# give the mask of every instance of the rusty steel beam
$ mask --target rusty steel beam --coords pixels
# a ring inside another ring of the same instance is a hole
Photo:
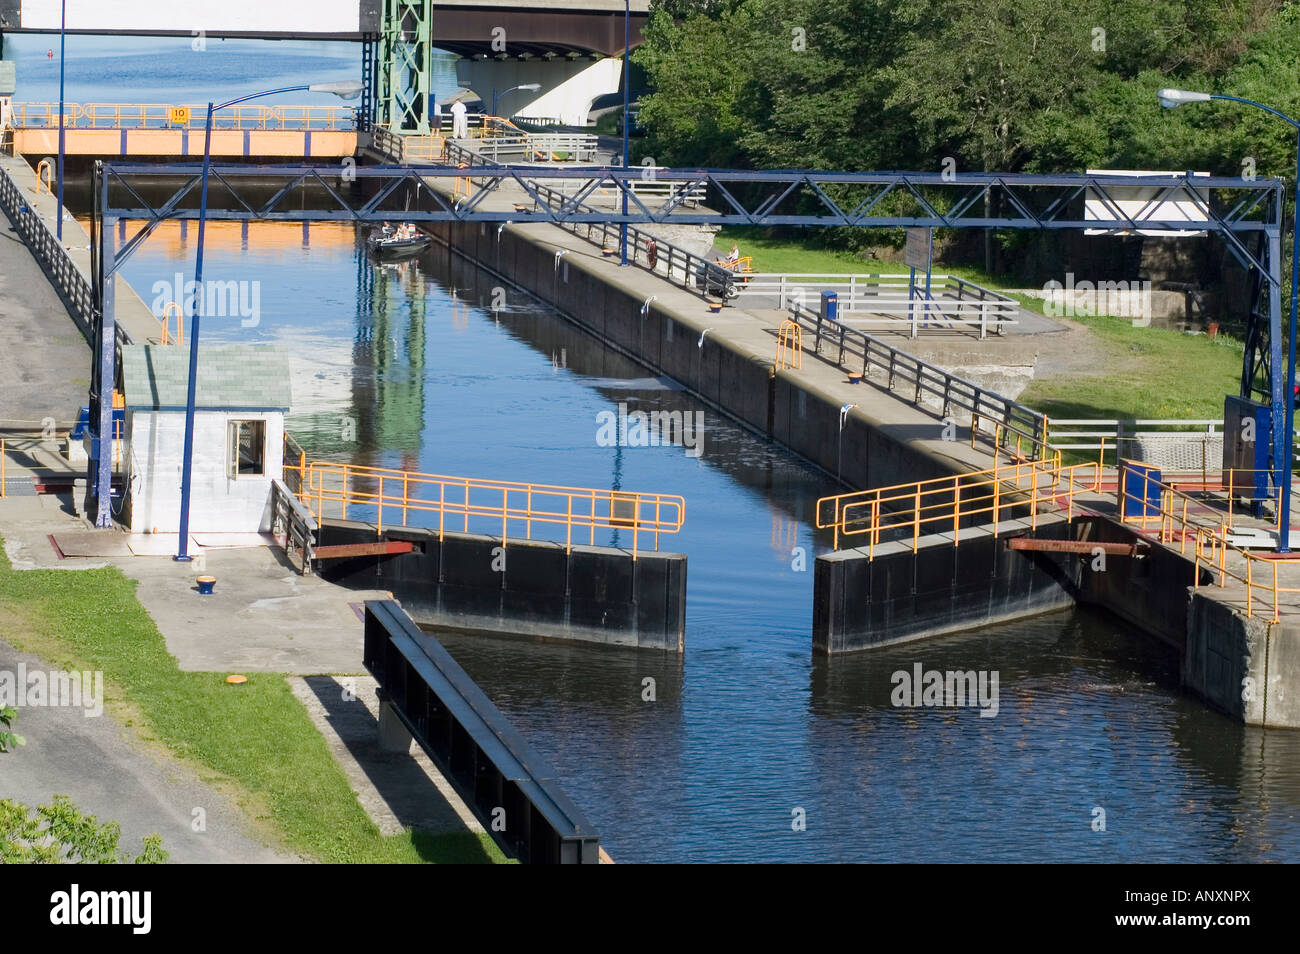
[[[375,543],[361,544],[346,544],[316,547],[313,551],[313,558],[317,560],[374,555],[384,555],[408,553],[414,551],[414,544],[409,541],[384,541]]]
[[[1023,536],[1010,538],[1008,544],[1011,550],[1074,553],[1085,555],[1094,554],[1099,550],[1109,555],[1133,556],[1143,554],[1150,548],[1144,540],[1131,543],[1040,539]]]

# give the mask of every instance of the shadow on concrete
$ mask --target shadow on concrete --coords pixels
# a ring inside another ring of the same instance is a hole
[[[303,680],[324,711],[324,718],[333,735],[326,737],[358,794],[358,798],[384,834],[395,834],[402,828],[412,829],[414,845],[426,861],[447,861],[446,845],[438,842],[436,836],[457,833],[473,836],[463,814],[468,812],[463,803],[455,807],[429,774],[441,775],[438,769],[417,746],[416,755],[383,752],[378,746],[378,721],[371,708],[374,692],[374,680],[358,678],[355,695],[344,692],[347,684],[328,676],[308,676]],[[477,838],[466,838],[465,850],[454,860],[461,862],[491,862]]]

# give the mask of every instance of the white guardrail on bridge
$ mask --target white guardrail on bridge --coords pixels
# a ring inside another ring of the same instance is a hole
[[[1013,299],[957,277],[948,275],[931,275],[929,298],[919,287],[909,294],[909,276],[904,274],[774,274],[754,273],[744,277],[739,289],[741,298],[771,298],[775,307],[784,309],[796,304],[806,308],[816,306],[823,291],[834,291],[838,298],[838,321],[853,327],[867,330],[906,333],[911,339],[930,332],[977,330],[981,339],[991,333],[1001,336],[1006,325],[1015,324],[1019,306]]]

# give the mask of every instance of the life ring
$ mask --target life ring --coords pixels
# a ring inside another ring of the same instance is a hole
[[[657,243],[653,240],[648,240],[646,247],[646,254],[648,267],[653,270],[657,264]]]

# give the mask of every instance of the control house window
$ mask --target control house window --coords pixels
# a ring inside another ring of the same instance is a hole
[[[265,475],[265,421],[259,420],[230,421],[228,427],[229,473],[231,477],[260,476]]]

